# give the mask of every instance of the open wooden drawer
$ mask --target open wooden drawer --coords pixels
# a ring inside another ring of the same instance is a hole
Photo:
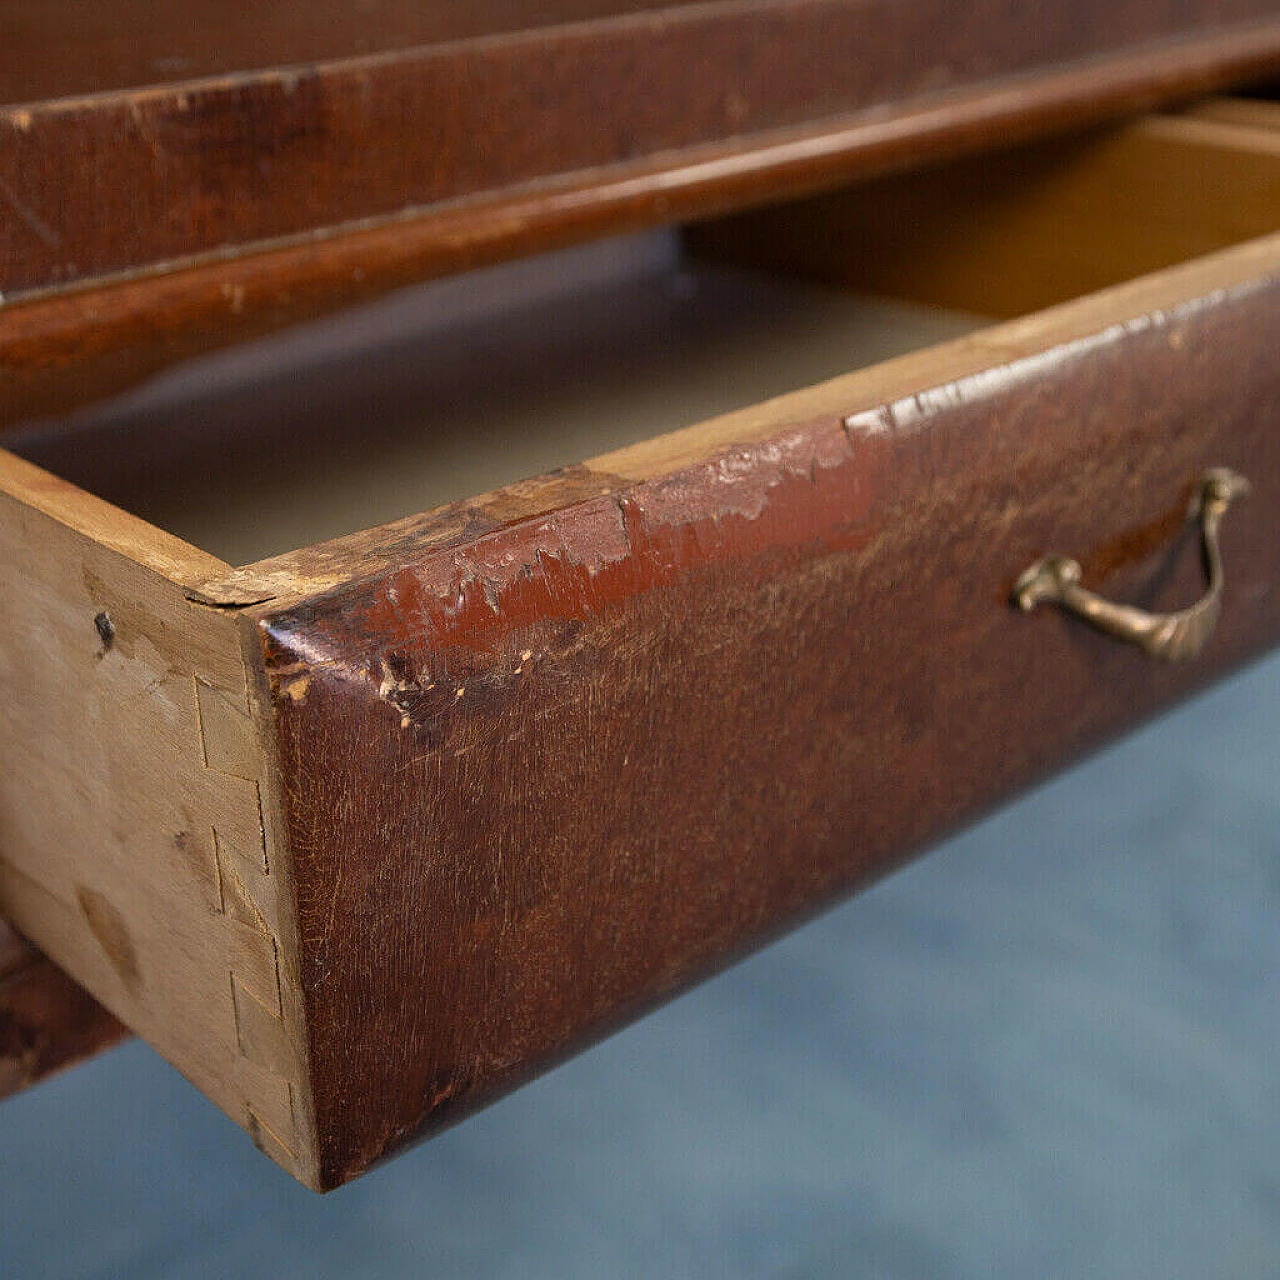
[[[680,255],[661,237],[447,281],[316,334],[177,374],[132,398],[12,432],[0,466],[1,677],[0,911],[312,1187],[334,1187],[413,1138],[450,1122],[1280,637],[1280,130],[1189,115],[899,178],[692,229]],[[1052,608],[1020,613],[1010,599],[1020,573],[1048,551],[1079,556],[1086,585],[1154,612],[1184,607],[1205,590],[1190,501],[1208,467],[1230,467],[1253,485],[1221,525],[1226,582],[1218,628],[1194,660],[1161,662]],[[444,505],[345,535],[365,523],[436,502]]]

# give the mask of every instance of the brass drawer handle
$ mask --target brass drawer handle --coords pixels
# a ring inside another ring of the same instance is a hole
[[[1108,634],[1137,646],[1150,656],[1167,660],[1187,660],[1200,652],[1214,630],[1220,614],[1224,578],[1219,539],[1219,525],[1231,502],[1247,493],[1250,485],[1243,477],[1225,468],[1206,470],[1188,516],[1192,519],[1199,518],[1209,585],[1203,597],[1189,608],[1169,614],[1153,614],[1105,599],[1080,585],[1081,569],[1077,561],[1058,554],[1047,555],[1027,569],[1015,583],[1014,602],[1027,612],[1043,602],[1054,603]]]

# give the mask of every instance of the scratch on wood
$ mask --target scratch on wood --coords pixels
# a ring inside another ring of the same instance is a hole
[[[56,249],[60,244],[60,238],[55,229],[41,219],[36,212],[23,202],[8,184],[0,177],[0,193],[28,229],[49,248]]]

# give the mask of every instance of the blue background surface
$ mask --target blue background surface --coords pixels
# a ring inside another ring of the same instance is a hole
[[[554,1277],[1043,1277],[1276,1277],[1280,1268],[1280,659],[1269,660],[964,834],[866,894],[431,1143],[323,1200],[301,1189],[254,1152],[245,1136],[141,1044],[114,1051],[0,1107],[0,1277]]]

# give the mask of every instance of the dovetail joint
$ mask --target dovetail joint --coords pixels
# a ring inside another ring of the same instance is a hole
[[[228,990],[238,1049],[246,1065],[243,1073],[245,1126],[257,1147],[286,1167],[297,1165],[291,1054],[285,1021],[278,938],[269,921],[273,899],[256,747],[244,697],[219,690],[196,677],[194,688],[201,755],[206,770],[245,782],[245,812],[212,826],[217,901],[216,914],[224,919],[230,960]],[[228,836],[228,831],[240,831],[239,841]],[[266,1095],[277,1094],[274,1110]]]

